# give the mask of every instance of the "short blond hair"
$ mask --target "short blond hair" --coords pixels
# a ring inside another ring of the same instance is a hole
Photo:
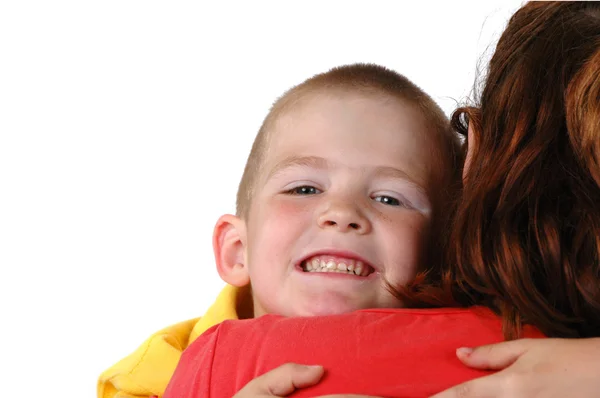
[[[328,71],[314,76],[287,91],[274,103],[264,121],[255,139],[237,192],[236,211],[238,216],[247,219],[267,150],[269,138],[278,119],[284,114],[294,108],[303,100],[315,92],[330,91],[350,92],[366,95],[386,95],[403,100],[414,106],[420,111],[431,128],[434,140],[437,144],[434,149],[434,159],[439,159],[440,169],[437,178],[441,179],[436,185],[447,186],[460,168],[460,146],[458,138],[451,130],[448,119],[432,98],[401,74],[381,66],[373,64],[352,64],[333,68]]]

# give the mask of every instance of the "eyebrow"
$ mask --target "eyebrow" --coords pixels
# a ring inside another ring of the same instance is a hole
[[[321,169],[327,169],[329,166],[329,162],[325,159],[321,157],[313,156],[290,156],[277,163],[271,170],[267,176],[267,181],[285,169],[296,166],[305,167],[309,167]]]
[[[428,193],[426,189],[422,186],[422,184],[411,177],[408,174],[401,170],[393,167],[385,166],[379,166],[375,168],[375,175],[377,176],[393,178],[404,180],[410,184],[422,194],[427,197]]]

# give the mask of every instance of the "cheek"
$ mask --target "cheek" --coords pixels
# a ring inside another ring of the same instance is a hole
[[[395,217],[388,217],[385,221],[390,231],[390,235],[400,237],[402,236],[410,238],[411,236],[415,239],[420,240],[426,236],[430,225],[430,221],[427,217],[414,213],[410,213]]]
[[[308,201],[286,198],[275,198],[268,201],[265,201],[258,211],[255,224],[253,223],[256,229],[251,230],[249,239],[252,239],[251,247],[259,247],[263,252],[267,247],[269,251],[274,251],[284,249],[288,247],[288,241],[295,241],[300,233],[309,227],[313,216],[313,212],[311,206],[306,205]]]
[[[410,264],[414,263],[418,268],[418,264],[422,252],[427,246],[429,235],[429,227],[430,223],[429,219],[420,215],[411,215],[403,217],[394,217],[387,223],[388,227],[386,235],[386,240],[392,256],[403,261],[399,261]]]
[[[268,222],[280,223],[286,223],[292,220],[296,222],[308,221],[312,219],[313,211],[313,207],[310,199],[305,199],[285,197],[275,198],[266,203],[264,216],[265,216],[264,220]]]

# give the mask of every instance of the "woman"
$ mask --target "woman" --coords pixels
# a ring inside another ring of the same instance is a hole
[[[477,107],[461,108],[454,113],[453,124],[462,133],[468,133],[463,195],[459,203],[451,235],[450,258],[444,280],[462,305],[484,304],[501,314],[508,337],[516,337],[524,323],[533,324],[549,336],[583,338],[577,339],[517,340],[479,348],[458,350],[457,355],[467,366],[505,370],[463,384],[439,394],[436,398],[467,397],[597,396],[600,391],[600,307],[600,4],[592,2],[567,2],[557,3],[533,2],[524,6],[512,17],[495,50]],[[284,396],[299,388],[317,383],[323,374],[323,368],[288,364],[252,381],[237,396]],[[431,293],[431,287],[420,286],[424,297]]]

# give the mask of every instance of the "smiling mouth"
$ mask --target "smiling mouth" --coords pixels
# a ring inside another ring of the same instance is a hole
[[[321,255],[317,256],[311,257],[301,262],[300,266],[303,272],[334,273],[338,273],[365,277],[374,272],[374,268],[360,260],[338,258],[330,256],[324,256]]]

